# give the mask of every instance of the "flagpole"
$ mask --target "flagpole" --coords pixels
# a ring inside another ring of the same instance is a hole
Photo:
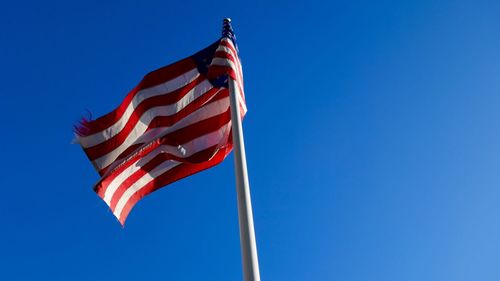
[[[244,281],[260,281],[260,277],[253,219],[250,191],[247,168],[243,133],[239,103],[239,96],[235,81],[229,77],[228,80],[230,96],[230,103],[232,126],[232,131],[234,154],[235,175],[236,181],[239,225],[240,231],[240,241]],[[231,20],[227,17],[224,21],[224,28],[231,28],[230,24]]]

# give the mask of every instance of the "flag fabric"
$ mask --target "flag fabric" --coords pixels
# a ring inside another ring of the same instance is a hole
[[[116,109],[105,115],[94,120],[83,119],[76,127],[77,141],[101,177],[93,189],[102,198],[122,225],[133,207],[141,198],[160,188],[173,182],[218,164],[232,151],[231,120],[228,84],[229,77],[236,82],[235,94],[238,95],[239,105],[242,119],[246,112],[244,95],[242,70],[234,35],[227,23],[222,38],[204,49],[191,56],[147,74],[134,89],[128,93],[122,102]]]

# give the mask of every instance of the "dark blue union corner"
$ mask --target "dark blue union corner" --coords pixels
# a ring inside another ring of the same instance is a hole
[[[207,76],[209,66],[210,66],[213,57],[219,44],[220,40],[216,41],[209,46],[191,56],[195,60],[198,70],[202,75]],[[210,79],[210,81],[214,87],[228,87],[227,75],[223,75],[218,77],[214,79]]]

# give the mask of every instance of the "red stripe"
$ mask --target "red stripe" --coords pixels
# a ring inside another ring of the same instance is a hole
[[[236,57],[235,57],[229,53],[224,51],[218,51],[216,52],[216,56],[221,56],[222,54],[222,58],[230,59],[234,64],[237,69],[235,69],[240,77],[240,79],[235,78],[237,77],[231,77],[236,80],[240,80],[241,78],[241,83],[243,83],[243,77],[241,64],[240,60],[238,56],[238,52],[234,49],[234,46],[226,41],[221,41],[221,45],[222,45],[231,49],[234,55],[235,53]],[[240,89],[243,93],[242,89],[243,87]]]
[[[223,75],[228,75],[234,80],[238,79],[233,69],[229,66],[215,65],[211,65],[208,71],[207,76],[211,79],[213,79]]]
[[[231,49],[232,52],[237,55],[238,53],[235,48],[233,44],[229,42],[231,41],[229,40],[221,40],[220,43],[220,45],[227,47],[230,49]]]
[[[230,40],[221,40],[221,42],[220,44],[231,49],[231,50],[236,56],[236,60],[235,60],[238,70],[237,70],[242,80],[243,78],[240,60],[238,56],[238,52],[236,50],[234,46]],[[243,81],[240,82],[243,83]]]
[[[214,58],[218,58],[227,59],[231,61],[236,65],[238,64],[237,60],[233,57],[233,55],[225,51],[217,51],[214,56]]]
[[[114,211],[119,200],[127,189],[136,182],[143,176],[148,173],[163,162],[168,160],[168,155],[159,154],[150,161],[144,165],[138,170],[133,173],[121,183],[113,194],[109,205],[110,209]]]
[[[191,56],[171,64],[158,69],[146,74],[142,80],[139,85],[144,89],[152,87],[173,79],[195,68],[197,64]]]
[[[167,153],[163,153],[159,154],[152,159],[138,170],[129,176],[126,180],[122,182],[112,196],[112,198],[109,205],[111,210],[114,211],[120,199],[123,195],[131,186],[145,175],[166,161],[173,160],[184,163],[188,163],[192,164],[205,162],[212,158],[218,150],[218,145],[215,145],[197,153],[196,153],[189,157],[183,158],[177,157],[171,154]]]
[[[176,167],[155,178],[145,186],[131,196],[132,197],[128,200],[119,216],[119,220],[122,225],[124,225],[126,219],[131,210],[136,203],[145,196],[164,186],[191,175],[197,173],[214,166],[222,162],[232,149],[232,145],[228,143],[228,146],[218,151],[215,156],[208,161],[202,163],[196,164],[183,163]]]
[[[199,122],[173,132],[163,137],[158,139],[146,149],[139,151],[135,155],[128,159],[121,165],[117,169],[112,171],[109,176],[105,177],[96,185],[95,190],[102,198],[108,185],[119,174],[125,169],[137,161],[138,159],[143,157],[152,151],[157,147],[161,145],[168,145],[177,146],[188,142],[196,138],[217,130],[226,124],[230,121],[230,110],[228,110],[221,114],[202,120]],[[118,190],[114,193],[118,192]]]
[[[202,104],[196,109],[199,109],[205,106],[218,101],[225,98],[229,96],[228,90],[222,87],[217,94],[217,89],[212,89],[216,94],[210,93],[211,99],[207,94],[207,98],[203,97],[203,99],[198,103]],[[132,145],[120,154],[114,162],[120,161],[123,159],[128,157],[145,143],[138,143],[133,145]],[[167,118],[163,119],[162,117],[157,117],[154,123],[154,127],[150,126],[148,129],[165,127],[170,126],[172,121]],[[99,173],[102,177],[107,170],[113,163],[106,167],[100,170]],[[193,112],[189,109],[186,109],[185,114],[182,112],[179,113],[185,115],[180,117],[184,118],[188,116],[187,115]],[[209,102],[205,103],[206,98]],[[172,134],[173,132],[169,133]]]
[[[243,78],[241,70],[241,66],[238,58],[234,58],[231,54],[224,51],[220,51],[216,52],[215,57],[227,60],[233,63],[236,69],[235,69],[230,66],[221,65],[215,64],[211,65],[211,68],[216,68],[212,70],[210,71],[209,69],[209,78],[215,78],[218,76],[228,74],[234,80],[242,80]]]
[[[211,79],[215,78],[219,76],[228,74],[231,78],[235,80],[240,93],[241,100],[240,101],[240,110],[242,118],[246,114],[241,103],[246,104],[243,83],[243,77],[241,64],[238,56],[233,44],[229,41],[221,40],[220,45],[224,46],[230,49],[236,57],[228,52],[219,50],[215,53],[214,57],[217,57],[231,61],[234,65],[236,69],[234,69],[230,66],[220,65],[215,64],[211,65],[207,76]],[[236,72],[238,72],[239,77],[237,77]]]
[[[155,96],[145,100],[137,106],[124,127],[118,134],[95,146],[84,149],[85,152],[91,161],[96,159],[114,150],[124,142],[145,112],[155,107],[164,106],[176,103],[186,95],[191,90],[202,82],[206,80],[204,77],[200,77],[186,86],[174,92],[165,95]],[[180,111],[167,117],[174,122],[176,119],[177,121],[188,115],[192,111],[196,110],[204,99],[199,100],[197,99]],[[212,96],[215,92],[211,92]]]
[[[134,152],[142,146],[145,144],[143,143],[138,143],[130,146],[118,156],[116,160],[108,166],[100,170],[99,172],[101,175],[102,176],[110,166],[112,166],[115,162],[119,162],[131,155]]]
[[[175,131],[161,138],[160,139],[161,144],[170,145],[181,145],[192,140],[196,138],[215,131],[224,125],[228,123],[231,119],[229,108],[227,111],[223,113],[200,121],[194,124],[185,127]]]
[[[212,93],[208,93],[200,98],[199,103],[203,105],[208,104],[219,101],[229,96],[228,90],[223,88],[214,88],[210,91],[213,91],[217,94]],[[151,122],[148,129],[166,127],[170,126],[180,120],[171,120],[170,116],[159,116],[154,119],[154,122]],[[195,111],[191,111],[187,110],[185,115],[180,117],[183,118],[188,116],[186,115]],[[200,106],[196,109],[199,109],[203,106]],[[205,102],[209,101],[209,103]]]
[[[166,136],[160,141],[162,145],[168,145],[177,146],[188,142],[196,138],[207,134],[216,131],[229,122],[230,118],[230,112],[229,110],[224,113],[192,125],[175,132]],[[141,176],[133,174],[119,186],[113,195],[110,208],[114,210],[117,202],[122,195],[129,186],[138,180]],[[143,168],[139,169],[148,172],[158,165],[154,164],[149,165],[149,161]]]
[[[99,196],[103,197],[108,185],[122,172],[127,168],[134,163],[139,159],[143,157],[155,149],[160,145],[160,139],[156,139],[141,149],[134,152],[135,153],[128,158],[123,160],[119,165],[108,171],[110,169],[111,165],[100,171],[101,178],[98,183],[94,186],[94,190]],[[114,164],[118,162],[112,163]]]
[[[242,95],[244,98],[244,90],[242,85],[243,83],[243,77],[241,69],[241,65],[238,56],[235,57],[231,54],[225,51],[217,51],[214,56],[220,58],[225,59],[231,61],[234,65],[236,69],[235,69],[230,66],[219,65],[215,64],[210,66],[208,77],[212,79],[222,75],[228,74],[232,79],[238,82],[237,84]],[[232,50],[234,54],[238,54],[237,53],[234,48],[227,42],[221,40],[221,45],[228,47]],[[238,75],[235,73],[238,72]]]
[[[245,103],[245,100],[244,89],[241,81],[238,80],[235,74],[234,69],[229,66],[215,65],[211,65],[207,76],[211,79],[218,77],[222,75],[228,74],[236,83],[242,98],[242,103]]]
[[[113,111],[95,120],[89,121],[84,124],[86,128],[85,136],[91,135],[107,128],[117,122],[122,117],[124,112],[138,92],[143,89],[149,88],[173,79],[195,68],[197,63],[190,57],[185,59],[146,74],[140,83],[131,91],[127,95],[120,105]]]
[[[196,123],[173,131],[148,143],[133,144],[125,149],[112,164],[100,171],[102,178],[94,189],[103,200],[107,188],[112,181],[126,169],[132,165],[140,165],[134,173],[124,175],[126,178],[112,195],[109,208],[114,211],[120,199],[127,190],[140,179],[166,161],[176,160],[181,163],[153,179],[133,194],[125,204],[120,214],[115,214],[119,219],[120,223],[124,224],[127,217],[133,207],[141,198],[162,187],[185,177],[217,165],[229,154],[232,148],[232,136],[229,131],[228,139],[224,143],[207,148],[186,158],[181,158],[166,152],[160,153],[147,162],[143,158],[161,145],[178,146],[215,131],[230,123],[230,109],[223,113],[203,120],[196,116],[192,115]],[[147,74],[143,79],[125,98],[117,109],[93,121],[86,122],[83,135],[87,136],[105,130],[122,118],[125,111],[139,91],[168,81],[195,68],[197,63],[190,57]],[[88,156],[92,161],[111,152],[119,146],[123,144],[146,111],[158,106],[173,104],[177,102],[204,78],[200,77],[182,88],[171,93],[152,97],[143,101],[134,108],[134,112],[126,122],[124,127],[114,136],[95,146],[85,149]],[[170,127],[183,119],[190,118],[190,114],[210,103],[226,98],[229,94],[226,88],[216,88],[208,91],[175,114],[168,116],[153,116],[146,131],[156,128]],[[232,52],[216,51],[213,57],[221,58],[234,63],[234,67],[219,65],[210,65],[207,77],[227,75],[234,79],[241,95],[239,109],[244,117],[243,107],[245,103],[242,70],[238,54],[232,41],[220,40],[219,45],[229,48]]]

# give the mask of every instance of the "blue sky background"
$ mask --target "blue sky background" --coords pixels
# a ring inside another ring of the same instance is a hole
[[[215,2],[203,1],[9,1],[0,6],[0,106],[2,160],[0,164],[0,280],[179,280],[241,280],[240,251],[232,157],[214,168],[168,186],[142,200],[132,211],[123,230],[91,188],[99,178],[78,146],[70,144],[73,124],[89,109],[96,117],[113,109],[146,72],[188,56],[219,38],[222,18],[232,17],[245,70],[248,111],[244,126],[262,280],[378,280],[385,281],[500,280],[500,110],[500,2],[496,1],[279,1]]]

